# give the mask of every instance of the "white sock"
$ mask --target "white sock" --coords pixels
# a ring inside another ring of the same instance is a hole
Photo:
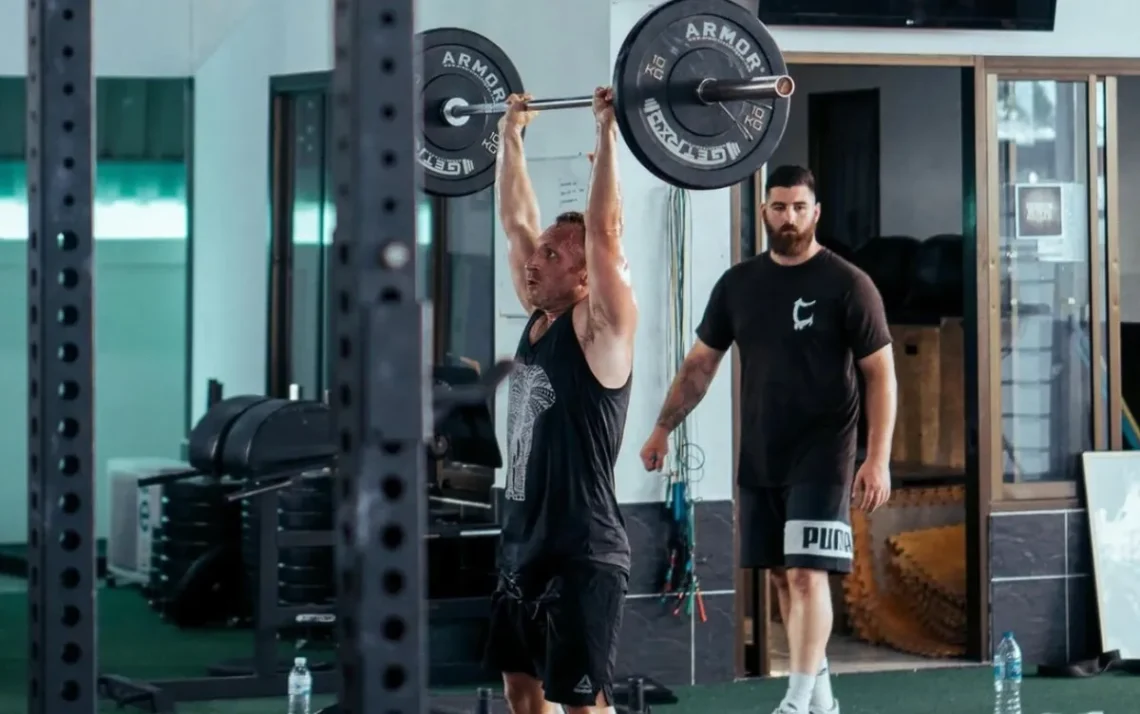
[[[804,713],[808,711],[816,676],[809,674],[792,673],[789,677],[789,683],[787,692],[781,704],[782,708],[797,714]]]
[[[831,710],[835,702],[831,686],[830,673],[827,659],[824,658],[819,672],[815,680],[811,698],[811,706],[815,709],[824,712]]]

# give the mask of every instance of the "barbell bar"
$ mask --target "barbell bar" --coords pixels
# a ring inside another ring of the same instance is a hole
[[[738,100],[751,101],[790,97],[794,91],[794,81],[788,74],[747,80],[727,80],[707,79],[693,87],[694,101],[709,105]],[[461,126],[469,116],[505,113],[510,106],[506,103],[467,104],[464,99],[455,97],[444,102],[442,109],[443,119],[454,126]],[[593,102],[593,96],[574,97],[532,100],[526,103],[527,110],[545,111],[591,107]]]
[[[633,155],[651,173],[670,185],[697,190],[722,188],[741,182],[760,169],[775,151],[786,128],[794,85],[778,46],[761,21],[731,0],[671,0],[644,15],[628,34],[615,61],[612,79],[615,116],[623,139]],[[431,195],[460,196],[481,191],[495,182],[494,164],[500,144],[496,116],[507,110],[506,97],[525,92],[518,72],[503,50],[485,36],[460,28],[441,28],[421,33],[422,58],[419,85],[423,114],[423,138],[417,145],[417,156],[424,170],[424,190]],[[592,96],[531,100],[529,109],[545,111],[591,106]]]

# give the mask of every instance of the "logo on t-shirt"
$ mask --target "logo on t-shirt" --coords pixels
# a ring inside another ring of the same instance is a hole
[[[508,471],[505,498],[514,501],[525,501],[526,491],[526,475],[533,444],[533,434],[536,421],[555,401],[555,392],[544,369],[540,366],[519,364],[513,369],[510,379],[507,428],[508,452]]]
[[[816,304],[815,300],[808,302],[800,298],[795,301],[792,312],[793,322],[793,326],[796,331],[800,331],[812,325],[815,316],[811,313],[802,316],[801,311]]]
[[[785,526],[785,534],[784,551],[785,555],[799,555],[850,560],[853,556],[852,532],[848,525],[840,521],[789,520]]]

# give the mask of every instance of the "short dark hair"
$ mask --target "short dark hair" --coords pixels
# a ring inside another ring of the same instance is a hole
[[[582,212],[574,211],[569,211],[558,215],[555,220],[555,225],[573,224],[572,225],[584,226],[584,215]]]
[[[815,177],[809,169],[796,165],[782,165],[768,172],[765,190],[766,195],[774,188],[790,188],[802,186],[811,191],[814,197],[816,192]]]

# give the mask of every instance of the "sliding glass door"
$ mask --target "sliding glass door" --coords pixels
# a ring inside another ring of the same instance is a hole
[[[1115,80],[1094,75],[1046,74],[1036,71],[988,73],[986,86],[989,192],[983,275],[988,287],[988,368],[981,393],[983,413],[991,414],[988,455],[990,462],[981,469],[993,475],[993,500],[1072,498],[1077,495],[1081,452],[1120,447],[1119,388],[1109,368],[1120,320],[1108,309],[1111,275],[1106,170],[1110,103],[1114,106]]]

